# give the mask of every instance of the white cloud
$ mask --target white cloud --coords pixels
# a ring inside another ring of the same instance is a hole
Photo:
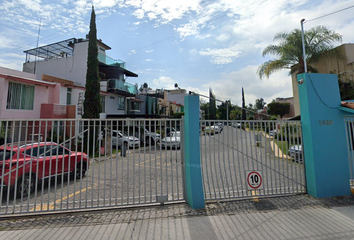
[[[153,50],[147,50],[144,52],[149,53],[151,53],[155,51]]]
[[[209,48],[199,51],[199,54],[203,56],[211,56],[211,62],[217,64],[226,64],[230,63],[241,54],[241,51],[236,47],[230,47],[232,48],[215,49],[211,49]]]
[[[144,61],[149,62],[153,61],[153,59],[147,59]]]
[[[225,73],[215,80],[204,84],[203,87],[211,87],[214,93],[218,99],[223,100],[231,99],[232,103],[240,105],[241,103],[241,90],[244,86],[246,104],[250,103],[254,104],[256,99],[263,98],[268,103],[278,97],[292,97],[291,77],[288,75],[288,71],[282,70],[272,75],[270,79],[261,81],[256,73],[258,66],[249,65],[237,71]]]
[[[177,81],[171,78],[171,77],[162,76],[157,79],[153,79],[152,81],[152,85],[149,87],[156,88],[173,89],[174,87],[174,85]]]
[[[224,34],[226,33],[222,34],[216,37],[216,40],[223,42],[224,42],[230,39],[230,35],[228,34]]]

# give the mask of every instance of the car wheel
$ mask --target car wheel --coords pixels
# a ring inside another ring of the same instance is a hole
[[[36,183],[36,178],[34,174],[26,174],[24,176],[19,178],[17,186],[17,196],[21,196],[25,197],[29,195],[30,195],[31,191],[33,193],[35,189]]]
[[[87,170],[87,166],[85,162],[79,162],[76,167],[75,171],[75,175],[76,179],[80,179],[85,176]]]

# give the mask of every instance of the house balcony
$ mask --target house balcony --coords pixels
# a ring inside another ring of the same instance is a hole
[[[125,62],[121,60],[117,60],[110,57],[104,54],[100,53],[98,53],[98,59],[100,62],[110,66],[119,66],[121,68],[125,69],[126,65],[126,63]]]
[[[123,96],[130,97],[135,96],[138,92],[137,85],[135,85],[131,84],[119,79],[107,79],[107,92],[115,93]]]

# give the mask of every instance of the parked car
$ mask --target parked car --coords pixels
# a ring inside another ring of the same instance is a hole
[[[27,196],[35,190],[36,184],[38,184],[43,180],[51,177],[69,174],[69,173],[77,179],[81,179],[85,175],[87,170],[89,167],[89,160],[88,155],[82,152],[78,152],[72,151],[56,143],[52,142],[27,143],[17,142],[17,143],[2,145],[0,147],[0,157],[1,161],[0,168],[0,183],[6,188],[10,188],[15,191],[17,196]],[[16,184],[18,185],[14,190]]]
[[[224,124],[222,123],[216,123],[215,126],[219,126],[217,127],[221,128],[221,131],[224,127]]]
[[[143,129],[145,130],[144,132],[145,136],[144,140],[145,138],[145,144],[148,145],[154,145],[159,142],[161,137],[160,134],[148,131],[147,129]]]
[[[163,149],[164,148],[180,148],[180,143],[181,141],[180,136],[180,132],[176,131],[178,132],[171,132],[166,136],[168,137],[163,138],[160,143]]]
[[[270,131],[269,132],[269,136],[274,136],[272,137],[276,136],[277,132],[277,130],[275,129]]]
[[[303,161],[302,154],[302,146],[300,145],[293,145],[295,146],[291,146],[288,150],[288,154],[293,160],[297,162],[301,162]]]
[[[236,128],[241,128],[242,126],[242,124],[238,122],[234,122],[233,121],[232,126]]]
[[[111,134],[112,147],[113,146],[120,147],[125,146],[125,148],[131,148],[135,146],[137,149],[140,145],[140,140],[138,137],[130,136],[127,134],[118,130],[110,130],[110,132],[105,132],[107,133],[101,132],[99,135],[99,136],[98,140],[102,140],[105,136],[105,134]]]
[[[173,127],[165,127],[161,126],[163,127],[158,127],[157,131],[159,131],[162,136],[166,136],[171,132],[175,132],[179,130],[177,130]],[[165,135],[163,134],[161,133],[165,133]]]
[[[209,126],[205,127],[204,131],[206,135],[207,134],[210,135],[217,134],[222,132],[223,128],[220,128],[219,126],[213,125],[215,126]]]

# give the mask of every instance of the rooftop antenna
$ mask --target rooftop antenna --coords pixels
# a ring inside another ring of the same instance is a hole
[[[36,72],[36,66],[38,51],[39,40],[40,32],[41,23],[41,19],[40,17],[38,32],[37,38],[36,51],[35,59],[34,68],[34,75]]]

